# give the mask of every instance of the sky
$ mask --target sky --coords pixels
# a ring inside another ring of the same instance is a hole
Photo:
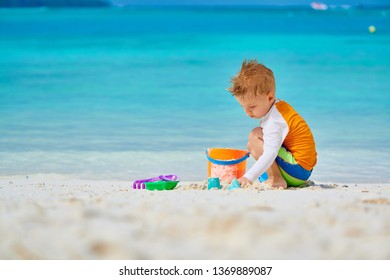
[[[390,0],[273,0],[275,1],[269,0],[110,0],[115,4],[123,5],[128,4],[160,5],[181,5],[185,4],[190,5],[308,5],[312,2],[321,2],[330,5],[354,4],[373,5],[390,6]]]

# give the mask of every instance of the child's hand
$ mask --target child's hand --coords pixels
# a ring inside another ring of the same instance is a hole
[[[248,187],[248,186],[252,185],[251,181],[245,177],[242,177],[236,180],[240,183],[240,184],[242,188]]]

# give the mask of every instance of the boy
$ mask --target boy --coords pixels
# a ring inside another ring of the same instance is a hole
[[[229,90],[244,110],[247,115],[252,118],[260,119],[260,126],[253,129],[249,135],[248,148],[249,151],[256,161],[254,165],[238,180],[242,187],[249,185],[266,171],[269,179],[264,183],[271,185],[275,188],[285,188],[289,186],[297,187],[305,183],[311,174],[313,168],[317,161],[317,156],[314,139],[309,127],[302,117],[285,101],[277,100],[275,96],[276,87],[273,72],[269,69],[255,60],[244,60],[240,71],[236,76],[231,79],[232,84]]]

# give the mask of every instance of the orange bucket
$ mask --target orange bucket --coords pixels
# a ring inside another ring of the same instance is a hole
[[[229,148],[210,148],[206,150],[206,154],[208,161],[208,177],[217,177],[221,180],[226,181],[231,181],[235,178],[240,178],[245,174],[246,170],[246,160],[250,154],[247,150],[240,150]]]

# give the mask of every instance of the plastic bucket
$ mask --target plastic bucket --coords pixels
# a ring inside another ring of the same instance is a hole
[[[245,174],[246,170],[246,160],[250,154],[247,150],[240,150],[229,148],[210,148],[206,150],[206,156],[208,160],[208,177],[217,177],[221,180],[226,181],[231,181],[235,178],[240,178]]]

